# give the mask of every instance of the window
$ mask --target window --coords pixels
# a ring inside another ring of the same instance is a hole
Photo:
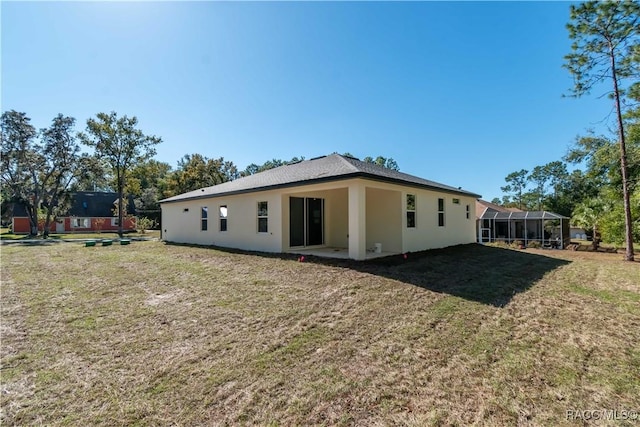
[[[445,210],[444,199],[439,197],[438,202],[438,225],[442,227],[443,226],[445,226]]]
[[[201,207],[201,231],[207,231],[208,227],[208,207]]]
[[[460,204],[460,199],[458,198],[453,198],[452,200],[453,204]]]
[[[258,203],[257,215],[258,223],[258,233],[268,233],[268,202],[263,201]]]
[[[90,228],[90,218],[72,218],[71,221],[71,227],[74,228]]]
[[[118,226],[119,224],[119,218],[117,217],[112,217],[111,220],[111,226]]]
[[[219,208],[219,229],[222,233],[222,231],[227,231],[227,222],[228,210],[226,205],[221,205]]]
[[[412,194],[406,194],[406,206],[407,228],[416,228],[416,196]]]
[[[470,206],[468,203],[466,206],[466,219],[470,219]]]

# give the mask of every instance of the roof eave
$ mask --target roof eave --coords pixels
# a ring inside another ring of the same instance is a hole
[[[481,195],[480,195],[462,190],[450,189],[443,188],[432,185],[416,183],[396,178],[386,177],[360,172],[361,177],[376,181],[392,183],[410,187],[427,189],[440,192],[444,192],[450,194],[454,194],[468,197],[472,197],[476,199],[481,198]]]
[[[196,195],[172,200],[168,199],[160,200],[159,204],[183,202],[187,201],[222,197],[243,194],[263,192],[283,188],[287,188],[310,185],[319,183],[336,181],[340,181],[353,178],[355,174],[346,174],[341,176],[318,178],[303,181],[299,181],[288,183],[270,185],[261,187],[257,187],[246,189],[229,191],[220,193]]]

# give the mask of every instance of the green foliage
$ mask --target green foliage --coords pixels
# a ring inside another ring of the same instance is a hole
[[[385,167],[392,170],[399,171],[399,167],[396,161],[392,158],[386,158],[382,156],[379,156],[374,159],[368,156],[362,160],[366,163],[370,163]]]
[[[572,223],[580,227],[591,230],[594,250],[597,250],[599,242],[601,239],[600,226],[603,220],[610,209],[609,203],[601,198],[591,198],[593,199],[588,199],[577,205],[573,212]]]
[[[87,156],[80,156],[80,147],[75,138],[74,129],[75,119],[60,114],[54,118],[50,127],[41,130],[37,133],[25,113],[20,113],[13,110],[2,114],[2,156],[1,173],[4,199],[13,203],[18,203],[24,206],[30,221],[32,235],[37,235],[39,223],[38,211],[42,209],[46,211],[44,219],[40,224],[44,229],[44,236],[48,234],[50,222],[62,208],[71,183],[84,173],[83,160]],[[39,135],[39,141],[35,140]]]
[[[226,161],[221,157],[217,159],[211,159],[199,154],[194,154],[190,155],[186,155],[179,161],[176,171],[170,174],[167,179],[167,188],[164,193],[167,197],[219,184],[230,181],[239,177],[239,174],[235,165],[230,161]]]
[[[548,174],[549,184],[554,194],[559,193],[561,189],[564,182],[565,182],[569,175],[566,164],[561,161],[552,161],[543,167],[546,174]]]
[[[31,234],[37,234],[37,211],[39,207],[41,196],[38,191],[39,187],[39,175],[37,166],[42,162],[42,158],[35,143],[37,133],[35,128],[30,122],[30,118],[24,113],[13,110],[3,113],[0,119],[1,150],[0,154],[1,164],[0,176],[2,180],[2,187],[8,202],[24,204],[31,223]]]
[[[161,195],[160,190],[155,187],[149,187],[142,190],[140,195],[134,201],[137,210],[156,210],[160,209],[159,202]]]
[[[534,183],[534,188],[531,194],[532,198],[537,205],[537,210],[542,210],[542,201],[545,195],[546,186],[549,179],[549,175],[543,166],[536,166],[529,175],[528,178],[529,181]]]
[[[111,211],[113,216],[119,218],[119,224],[122,220],[133,217],[133,209],[129,205],[129,198],[125,196],[122,200],[122,209],[120,209],[120,198],[114,202],[114,206]],[[119,215],[122,214],[122,217]]]
[[[68,206],[64,203],[68,198],[68,190],[72,182],[85,173],[87,155],[80,156],[80,146],[76,141],[74,128],[76,119],[60,114],[54,118],[50,127],[41,130],[42,152],[43,163],[40,167],[44,175],[43,182],[45,183],[43,190],[42,207],[46,209],[46,217],[43,225],[44,237],[48,236],[50,229],[50,225],[55,216],[64,212]]]
[[[625,217],[623,208],[623,204],[619,201],[619,197],[609,196],[609,199],[613,201],[610,206],[608,211],[603,217],[600,223],[600,229],[603,241],[609,243],[613,243],[621,246],[625,244]],[[632,230],[634,241],[640,241],[640,188],[636,188],[630,197],[631,213],[634,220],[632,224]]]
[[[161,194],[167,189],[168,181],[172,168],[168,163],[158,161],[154,159],[149,159],[134,166],[128,174],[127,179],[127,193],[137,197],[141,196],[144,190],[149,189],[154,189]]]
[[[109,165],[116,180],[116,187],[120,201],[124,200],[124,193],[126,186],[127,173],[138,164],[147,160],[156,154],[154,146],[161,142],[161,138],[154,136],[147,136],[141,130],[137,129],[138,121],[135,116],[130,118],[126,115],[118,118],[116,111],[109,113],[98,113],[95,119],[87,119],[86,133],[79,134],[79,138],[88,146],[94,148],[96,155],[105,161]],[[123,235],[123,211],[122,208],[119,212],[119,235]],[[119,206],[123,205],[122,201]]]
[[[564,66],[574,78],[574,86],[570,91],[573,96],[579,97],[589,93],[594,86],[615,79],[619,86],[620,94],[624,94],[624,89],[622,85],[626,79],[637,79],[637,58],[633,58],[638,52],[640,28],[640,5],[637,1],[627,0],[623,1],[588,1],[578,5],[570,5],[570,21],[567,25],[569,36],[573,41],[571,48],[571,53],[565,56],[566,62]],[[616,97],[615,88],[612,87],[611,94]]]
[[[567,26],[569,36],[573,41],[570,54],[565,56],[566,61],[565,66],[574,78],[574,86],[571,91],[572,95],[578,97],[588,93],[597,85],[605,83],[611,84],[609,94],[614,101],[616,124],[620,155],[619,159],[620,165],[621,189],[625,220],[626,260],[630,261],[634,260],[633,243],[633,220],[630,202],[630,184],[626,144],[626,136],[624,119],[625,110],[629,110],[628,96],[637,97],[640,92],[638,67],[640,63],[640,3],[632,0],[618,1],[590,1],[577,5],[572,5],[570,9],[570,21]]]
[[[565,179],[558,184],[553,194],[547,196],[544,200],[544,206],[546,210],[570,217],[575,206],[585,199],[598,196],[599,188],[597,183],[587,177],[580,169],[572,171]]]
[[[567,161],[576,164],[584,164],[586,167],[586,173],[589,179],[595,182],[598,186],[602,186],[611,183],[615,185],[621,185],[621,177],[619,165],[620,154],[616,142],[604,136],[596,136],[590,131],[587,136],[578,137],[566,156]]]
[[[542,244],[538,241],[532,241],[528,242],[528,248],[538,249],[542,247]]]
[[[523,201],[523,194],[525,190],[528,178],[528,170],[522,169],[519,171],[510,173],[505,179],[508,184],[500,189],[505,193],[510,193],[511,196],[516,204],[518,208],[523,209],[524,206]]]
[[[95,155],[86,155],[80,159],[84,173],[77,177],[71,185],[70,190],[74,192],[83,191],[115,191],[115,184],[112,177],[113,174],[110,165],[103,159]]]
[[[145,234],[147,229],[148,230],[153,229],[156,225],[156,221],[146,217],[138,217],[136,220],[136,229],[139,233],[144,234]]]
[[[603,241],[623,245],[626,238],[626,225],[623,198],[622,177],[619,165],[620,159],[620,152],[616,142],[605,137],[590,134],[585,137],[578,138],[575,144],[568,153],[567,158],[573,162],[579,162],[587,166],[583,177],[590,187],[587,195],[582,194],[582,199],[586,200],[597,197],[606,207],[606,211],[598,221],[598,229]],[[638,230],[640,218],[640,208],[637,193],[639,189],[638,183],[640,179],[640,141],[637,122],[629,121],[627,128],[627,139],[628,179],[631,192],[630,203],[632,234],[634,241],[640,241],[640,234]],[[581,212],[584,207],[579,207],[577,213]],[[578,190],[573,194],[581,194]]]
[[[626,237],[628,241],[627,259],[632,259],[632,241],[640,237],[637,229],[640,219],[637,190],[640,179],[640,107],[632,102],[640,100],[639,66],[640,62],[640,3],[631,1],[613,2],[588,1],[584,3],[570,6],[569,36],[572,40],[571,53],[565,57],[565,67],[574,78],[574,87],[569,91],[572,96],[579,97],[589,93],[593,89],[603,90],[604,84],[610,84],[609,95],[615,102],[617,141],[591,132],[577,139],[564,159],[568,163],[585,167],[584,171],[576,169],[569,174],[565,163],[558,161],[535,167],[525,180],[525,184],[532,184],[530,189],[520,192],[522,182],[522,171],[510,174],[506,179],[509,185],[502,190],[509,194],[502,200],[503,204],[512,203],[530,209],[544,209],[572,217],[573,222],[594,232],[596,246],[601,233],[604,241],[623,243]],[[626,214],[625,206],[630,206]]]
[[[247,166],[245,170],[240,173],[240,176],[247,176],[286,165],[298,163],[306,159],[302,156],[300,157],[294,157],[290,160],[286,161],[286,160],[277,159],[267,160],[264,164],[260,165],[253,163]]]
[[[278,167],[298,163],[304,160],[306,158],[302,157],[294,157],[290,160],[287,161],[279,159],[273,159],[268,161],[261,165],[251,164],[239,175],[244,176],[251,175]],[[374,164],[398,171],[399,167],[396,161],[392,158],[386,158],[382,156],[379,156],[375,158],[368,156],[363,159],[364,162]],[[357,158],[350,153],[346,152],[342,156],[355,158]]]
[[[560,161],[553,161],[549,163],[541,166],[535,166],[532,171],[527,177],[527,182],[532,183],[533,187],[531,190],[523,195],[523,201],[526,206],[535,206],[535,209],[540,211],[544,210],[548,210],[547,207],[551,199],[556,199],[561,192],[563,182],[567,180],[568,174],[566,164]]]
[[[171,166],[167,163],[158,161],[154,159],[150,159],[135,166],[131,172],[131,177],[137,178],[140,182],[142,188],[158,187],[171,171]]]
[[[534,167],[531,174],[526,175],[520,198],[516,195],[512,196],[506,195],[501,198],[493,198],[492,203],[508,207],[517,207],[526,210],[546,210],[570,217],[574,208],[585,199],[593,198],[599,195],[602,188],[608,185],[608,170],[596,172],[589,168],[584,172],[578,169],[568,173],[566,163],[559,161],[553,161],[544,165]],[[519,179],[523,176],[522,171],[510,174],[510,176],[517,175]],[[616,170],[615,160],[610,167]],[[510,186],[502,188],[511,190]],[[572,152],[577,149],[573,147]]]
[[[116,111],[109,114],[99,112],[95,119],[88,119],[86,133],[80,133],[79,137],[86,145],[95,149],[96,154],[107,162],[122,182],[118,181],[117,186],[122,183],[127,172],[136,165],[149,159],[156,154],[154,146],[161,142],[161,138],[153,136],[145,136],[141,130],[137,129],[138,121],[135,116],[130,118],[126,115],[118,119]]]
[[[134,166],[128,174],[127,179],[127,186],[124,193],[133,195],[135,198],[134,202],[137,210],[150,211],[156,211],[160,209],[159,200],[167,193],[171,176],[171,167],[168,163],[160,162],[154,159],[150,159]]]

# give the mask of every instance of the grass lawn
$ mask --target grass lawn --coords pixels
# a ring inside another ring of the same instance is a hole
[[[568,410],[640,410],[640,263],[624,263],[620,254],[533,250],[520,251],[471,245],[426,253],[362,263],[312,258],[303,264],[288,256],[265,256],[151,242],[135,242],[130,245],[86,248],[74,243],[42,246],[2,246],[1,424],[12,425],[354,425],[576,425],[565,418]],[[638,421],[622,421],[615,425],[632,425]]]

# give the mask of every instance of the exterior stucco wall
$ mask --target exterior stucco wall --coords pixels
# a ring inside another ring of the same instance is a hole
[[[269,191],[244,195],[240,195],[211,198],[164,204],[162,206],[162,234],[163,240],[177,243],[187,243],[209,245],[267,252],[282,252],[282,232],[281,209],[282,199],[279,193],[274,191]],[[263,201],[268,202],[268,233],[258,233],[257,204]],[[228,210],[227,225],[227,231],[220,231],[219,210],[220,205],[226,205]],[[201,207],[208,207],[208,224],[206,232],[201,230]]]
[[[370,215],[369,207],[383,207],[388,210],[395,210],[393,198],[389,193],[393,193],[399,196],[400,208],[399,212],[401,225],[397,230],[401,235],[401,248],[397,252],[411,252],[476,242],[475,198],[471,197],[410,187],[382,182],[362,180],[366,188],[367,224],[367,247],[376,242],[384,242],[369,240],[369,234],[378,228],[376,223],[381,225],[383,221],[374,220]],[[416,228],[407,228],[406,209],[406,194],[416,195]],[[438,198],[443,198],[445,202],[445,223],[443,227],[438,226]],[[381,197],[387,202],[377,201],[372,204],[369,199]],[[392,251],[393,245],[387,246],[383,245],[383,251]],[[391,219],[388,228],[395,229],[396,225]],[[458,199],[460,204],[454,204],[452,199]],[[467,204],[469,208],[469,217],[467,220]],[[374,221],[374,225],[370,226],[370,221]]]
[[[371,249],[377,243],[381,243],[383,252],[402,252],[402,202],[401,198],[402,192],[398,190],[396,191],[386,190],[368,187],[366,190],[366,243],[367,249]]]
[[[312,197],[325,199],[325,246],[349,248],[350,257],[363,260],[365,250],[371,248],[376,243],[382,243],[384,252],[408,252],[476,242],[475,201],[473,197],[443,193],[384,182],[358,179],[340,181],[252,193],[162,204],[163,239],[171,242],[210,245],[269,252],[289,251],[289,197]],[[257,205],[258,201],[267,201],[269,205],[269,233],[257,233]],[[406,194],[416,194],[416,228],[406,228]],[[219,232],[218,209],[221,204],[228,207],[228,232]],[[200,231],[200,209],[203,205],[208,207],[209,216],[208,231]],[[438,227],[438,198],[445,199],[445,226]],[[459,204],[452,203],[454,198],[460,200]],[[469,205],[469,219],[466,209]]]
[[[475,198],[424,190],[405,189],[403,196],[403,252],[408,252],[439,248],[461,244],[472,243],[476,241],[476,227],[474,210]],[[407,228],[406,218],[406,194],[416,194],[416,228]],[[445,214],[445,226],[439,226],[438,213],[438,198],[444,198]],[[467,220],[466,209],[467,204],[469,208],[469,217]],[[459,199],[459,204],[452,203],[454,198]]]
[[[348,188],[343,188],[334,191],[331,203],[327,210],[331,219],[331,227],[328,231],[329,240],[332,247],[341,248],[348,248]]]

